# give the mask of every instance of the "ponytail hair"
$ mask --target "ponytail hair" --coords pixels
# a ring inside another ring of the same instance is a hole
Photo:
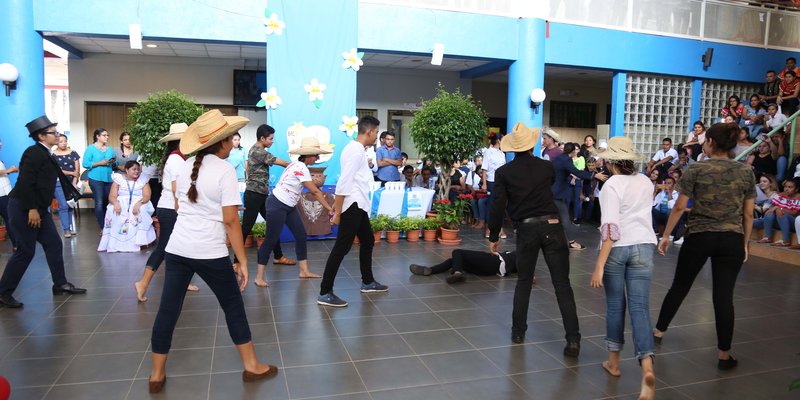
[[[633,160],[606,160],[607,163],[612,164],[616,167],[621,175],[633,175],[638,173],[638,171]]]
[[[197,203],[198,192],[196,188],[196,185],[199,173],[199,170],[202,164],[203,158],[208,154],[215,154],[222,147],[222,142],[218,142],[213,145],[205,149],[200,150],[197,154],[194,161],[192,171],[190,177],[191,181],[190,183],[190,187],[187,193],[187,197],[191,203]]]
[[[733,123],[718,123],[711,126],[706,133],[706,138],[712,140],[711,144],[719,151],[728,152],[736,146],[740,129],[738,125]]]

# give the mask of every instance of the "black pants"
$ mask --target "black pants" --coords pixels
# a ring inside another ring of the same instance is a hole
[[[496,275],[499,271],[500,261],[499,257],[486,252],[457,249],[452,251],[452,258],[448,259],[441,263],[431,267],[433,275],[451,270],[453,271],[468,272],[478,275]]]
[[[6,226],[10,225],[9,224],[9,219],[8,208],[9,196],[0,196],[0,216],[2,216],[3,221]],[[7,226],[6,232],[7,230],[7,235],[11,243],[13,248],[17,247],[15,239],[10,229],[9,230]]]
[[[151,203],[154,208],[158,209],[158,202],[160,199],[163,187],[162,183],[161,183],[157,177],[152,178],[148,181],[151,191]]]
[[[196,272],[202,280],[206,282],[215,295],[224,313],[229,332],[234,344],[239,345],[251,342],[251,335],[239,286],[229,257],[224,257],[217,259],[192,259],[168,253],[166,254],[166,263],[165,282],[157,315],[152,330],[151,341],[153,353],[162,354],[167,354],[170,350],[173,333],[181,312],[186,293],[186,288]]]
[[[712,287],[718,345],[718,349],[722,351],[730,351],[734,325],[734,317],[733,294],[736,280],[744,259],[743,234],[730,232],[703,232],[687,235],[680,250],[673,282],[663,302],[656,327],[660,331],[665,332],[689,291],[696,277],[708,259],[711,258],[712,276]]]
[[[374,245],[374,236],[371,227],[368,214],[353,203],[348,209],[341,213],[339,226],[335,244],[327,260],[321,284],[320,295],[327,294],[333,290],[333,284],[341,263],[346,254],[350,251],[355,237],[358,236],[360,242],[359,253],[359,259],[363,285],[374,282],[372,270],[372,253]]]
[[[145,267],[155,271],[157,271],[165,257],[165,249],[175,225],[177,217],[177,213],[175,210],[166,208],[158,208],[156,211],[156,216],[158,217],[160,228],[158,243],[155,249],[148,259]]]
[[[13,253],[7,264],[4,272],[0,281],[0,295],[13,294],[32,260],[34,256],[37,242],[42,245],[54,285],[62,285],[68,282],[65,275],[63,256],[63,244],[47,207],[38,210],[41,218],[41,224],[39,228],[31,228],[28,224],[28,207],[15,198],[10,198],[8,204],[8,220],[7,229],[17,240],[17,251]]]
[[[527,319],[532,282],[539,253],[541,249],[550,272],[566,334],[566,339],[571,342],[580,340],[579,326],[574,296],[569,279],[569,272],[570,268],[568,243],[562,226],[563,222],[552,224],[545,221],[533,223],[525,223],[517,225],[517,259],[518,277],[514,295],[512,321],[512,333],[524,333],[527,329]]]
[[[252,228],[256,221],[258,215],[259,213],[266,222],[267,218],[267,208],[266,203],[269,195],[263,194],[248,190],[245,190],[243,198],[244,208],[245,208],[242,220],[242,233],[243,241],[251,232]],[[280,245],[280,239],[275,245],[272,250],[274,258],[277,260],[283,257],[283,254]],[[239,262],[234,254],[234,263]]]

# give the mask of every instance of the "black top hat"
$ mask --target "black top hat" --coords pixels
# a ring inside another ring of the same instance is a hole
[[[58,124],[51,121],[46,115],[43,115],[31,121],[25,125],[28,130],[31,137],[37,132]]]

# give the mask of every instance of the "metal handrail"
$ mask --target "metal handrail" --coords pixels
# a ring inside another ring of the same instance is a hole
[[[796,128],[797,124],[793,123],[800,115],[800,110],[798,110],[784,122],[766,134],[767,137],[771,137],[778,131],[783,129],[787,124],[792,123],[790,139],[790,144],[789,153],[787,157],[791,163],[794,156],[794,144],[796,132]],[[740,154],[733,159],[738,161],[747,156],[764,141],[760,139]]]

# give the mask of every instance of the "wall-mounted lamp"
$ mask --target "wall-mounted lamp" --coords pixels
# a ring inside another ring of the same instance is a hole
[[[16,80],[18,79],[19,73],[18,69],[13,65],[8,63],[0,64],[0,79],[3,83],[5,87],[5,92],[6,96],[10,96],[10,92],[12,89],[16,89]]]
[[[444,53],[444,44],[440,43],[434,43],[433,47],[432,54],[431,64],[439,66],[442,64]]]
[[[535,88],[537,89],[533,89],[530,95],[531,107],[534,111],[538,113],[538,108],[544,101],[546,97],[546,94],[544,90],[540,88]]]

